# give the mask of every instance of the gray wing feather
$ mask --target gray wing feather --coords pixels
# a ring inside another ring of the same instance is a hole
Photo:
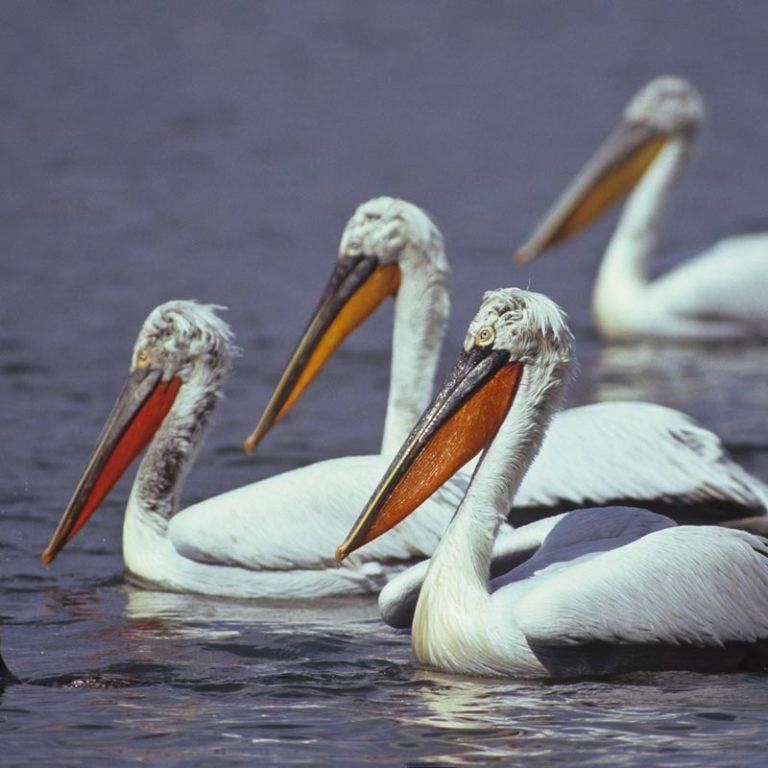
[[[514,524],[530,519],[537,514],[547,514],[546,509],[557,511],[611,504],[635,504],[670,515],[679,523],[716,523],[725,520],[765,514],[768,509],[768,486],[747,472],[730,458],[719,437],[679,411],[655,404],[635,402],[612,402],[578,407],[561,412],[553,421],[540,452],[527,474],[515,500],[509,520]]]
[[[656,531],[627,545],[550,573],[544,572],[532,579],[525,593],[508,606],[529,642],[547,645],[566,645],[600,642],[631,644],[687,644],[718,647],[728,642],[752,641],[768,638],[768,540],[747,533],[714,527],[683,526]]]
[[[507,525],[502,525],[495,541],[490,569],[491,576],[502,576],[533,556],[549,533],[565,515],[559,515],[540,520],[517,529],[513,529]],[[390,626],[403,629],[411,626],[418,597],[429,566],[429,560],[424,560],[395,575],[384,587],[379,595],[378,604],[382,618]]]

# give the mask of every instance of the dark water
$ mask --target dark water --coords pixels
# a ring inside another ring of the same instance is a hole
[[[651,77],[669,71],[687,76],[701,89],[710,112],[694,163],[681,184],[661,243],[665,253],[689,253],[722,235],[766,227],[767,7],[763,2],[491,2],[37,3],[0,3],[0,435],[0,632],[6,661],[21,681],[0,692],[2,765],[208,765],[212,763],[351,765],[613,765],[728,766],[764,765],[768,736],[768,678],[761,676],[638,675],[618,680],[561,685],[465,680],[418,670],[412,663],[409,639],[382,627],[372,599],[264,606],[142,591],[123,582],[119,530],[129,482],[125,482],[50,570],[38,561],[127,369],[130,348],[144,316],[161,300],[190,297],[225,304],[244,353],[205,449],[186,486],[189,502],[320,457],[376,451],[384,410],[391,315],[387,309],[356,335],[255,458],[239,451],[328,273],[343,224],[357,203],[380,193],[405,197],[431,210],[445,234],[454,269],[454,308],[449,347],[455,349],[484,289],[519,283],[550,293],[568,310],[579,338],[583,369],[573,402],[626,397],[661,401],[685,409],[719,432],[751,471],[767,478],[765,349],[600,348],[588,325],[588,288],[611,221],[524,272],[508,258],[553,196],[612,124],[630,92]]]

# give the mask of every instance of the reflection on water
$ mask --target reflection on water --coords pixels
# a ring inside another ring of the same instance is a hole
[[[594,400],[641,400],[661,403],[689,413],[720,434],[727,444],[757,448],[768,446],[765,414],[768,414],[768,387],[765,380],[768,367],[768,345],[677,345],[644,343],[635,345],[604,345],[597,352],[589,374]]]
[[[355,632],[380,620],[375,598],[340,598],[309,601],[286,601],[268,600],[254,601],[218,599],[202,596],[125,586],[123,590],[127,598],[125,614],[133,624],[139,626],[151,624],[169,636],[178,637],[184,636],[213,639],[239,636],[240,632],[237,628],[245,624],[280,633],[301,631],[307,633],[338,630],[341,626]]]
[[[224,303],[244,351],[185,493],[195,500],[322,457],[369,452],[379,444],[387,382],[391,311],[381,312],[348,343],[254,460],[239,452],[244,433],[265,402],[325,282],[342,224],[356,204],[377,194],[403,195],[433,212],[446,236],[454,272],[453,317],[445,366],[453,359],[484,289],[516,282],[550,294],[568,310],[576,330],[583,370],[575,401],[624,397],[658,400],[689,412],[743,450],[758,475],[766,477],[764,350],[601,348],[589,331],[588,296],[594,272],[578,254],[598,256],[611,222],[569,246],[574,258],[542,260],[526,271],[512,270],[509,255],[636,86],[668,66],[695,79],[716,115],[735,115],[748,106],[751,120],[712,120],[702,138],[708,144],[683,182],[698,194],[680,196],[680,213],[666,229],[672,241],[714,240],[737,211],[750,218],[761,209],[765,175],[757,163],[740,163],[739,182],[721,186],[739,151],[763,145],[767,101],[749,96],[763,73],[768,4],[741,0],[738,15],[691,2],[634,4],[517,2],[476,5],[462,2],[378,4],[330,0],[323,3],[175,3],[181,14],[126,4],[0,3],[4,157],[0,201],[4,238],[0,340],[1,464],[0,613],[3,658],[21,682],[0,687],[3,765],[271,765],[486,765],[759,766],[765,764],[768,694],[765,677],[673,675],[562,685],[461,679],[414,670],[409,638],[381,625],[374,600],[282,604],[226,601],[140,589],[124,583],[120,541],[128,478],[52,569],[38,562],[124,374],[136,329],[151,307],[174,297]],[[648,39],[659,71],[648,73]]]
[[[416,669],[410,679],[418,685],[408,692],[410,708],[403,715],[403,724],[437,730],[442,736],[422,758],[457,765],[479,764],[514,758],[529,758],[547,753],[548,749],[537,737],[537,732],[550,716],[542,711],[541,688],[536,691],[537,695],[526,697],[526,684],[483,680],[447,675],[435,671]]]
[[[752,731],[756,725],[750,711],[757,701],[745,702],[736,691],[751,689],[759,700],[765,699],[761,676],[712,676],[677,673],[625,675],[612,681],[585,681],[566,684],[485,680],[458,677],[417,669],[411,679],[419,685],[408,693],[413,706],[402,721],[444,732],[427,759],[459,765],[570,754],[597,764],[615,764],[617,751],[637,757],[666,754],[670,760],[682,758],[695,765],[728,734]]]

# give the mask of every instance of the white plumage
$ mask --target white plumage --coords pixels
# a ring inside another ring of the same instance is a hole
[[[627,105],[623,121],[542,220],[529,242],[518,251],[518,259],[526,261],[536,257],[544,249],[569,237],[591,221],[635,184],[605,253],[596,280],[592,302],[594,322],[602,336],[608,339],[667,338],[703,340],[768,336],[768,233],[750,234],[721,240],[708,250],[657,277],[649,276],[649,261],[656,247],[659,223],[672,188],[684,166],[703,115],[700,96],[690,84],[679,78],[666,76],[655,79],[642,88]]]
[[[542,450],[519,491],[510,520],[516,524],[581,506],[633,503],[673,514],[681,522],[715,522],[746,518],[763,518],[768,507],[768,488],[728,458],[719,438],[677,410],[643,402],[611,402],[572,408],[557,415],[549,431]],[[360,205],[350,220],[341,238],[339,264],[367,258],[380,267],[396,266],[400,283],[395,297],[390,386],[381,453],[392,456],[430,400],[448,317],[450,269],[439,230],[420,207],[392,197],[379,197]],[[255,432],[260,440],[273,423],[269,407]],[[324,307],[323,300],[299,347],[306,341]],[[290,380],[293,358],[280,382]],[[567,454],[570,460],[564,465],[561,457]],[[474,468],[470,465],[463,483]],[[368,478],[373,485],[378,475]]]
[[[177,300],[156,308],[146,320],[135,345],[130,381],[143,371],[155,372],[167,382],[180,379],[179,391],[161,424],[148,435],[149,444],[132,486],[123,529],[123,556],[128,573],[137,581],[167,589],[236,597],[302,597],[377,592],[391,572],[432,552],[447,522],[445,511],[456,504],[465,486],[458,482],[449,483],[441,494],[427,502],[412,527],[341,569],[333,563],[333,547],[350,523],[356,507],[364,502],[375,479],[386,466],[386,458],[375,456],[331,460],[289,472],[216,496],[180,511],[179,504],[183,479],[193,461],[235,351],[228,326],[214,314],[213,307]],[[90,492],[103,470],[104,459],[122,451],[101,439],[44,558],[49,563],[95,508]],[[152,396],[142,395],[130,418],[131,425],[141,420],[143,404]],[[125,411],[124,400],[128,384],[102,436],[110,435],[112,418]]]
[[[391,386],[381,455],[342,457],[300,468],[216,496],[182,510],[180,505],[181,485],[203,435],[235,353],[231,331],[210,307],[183,301],[169,302],[151,312],[136,342],[130,376],[157,369],[166,382],[180,381],[177,396],[149,445],[129,499],[123,533],[123,554],[127,570],[138,581],[172,590],[236,597],[303,597],[378,592],[392,574],[432,553],[469,481],[473,465],[458,473],[394,534],[336,569],[332,551],[388,464],[390,456],[429,400],[448,310],[447,267],[440,235],[416,206],[385,198],[360,206],[342,237],[340,262],[371,254],[384,264],[399,263],[400,277],[396,302]],[[657,406],[638,404],[603,404],[568,411],[555,424],[541,456],[541,467],[521,489],[519,519],[529,519],[588,502],[601,505],[634,497],[665,509],[676,498],[694,520],[763,515],[767,496],[762,485],[727,458],[718,439],[677,412]],[[99,462],[89,465],[46,555],[48,563],[74,534],[71,526],[82,512],[85,496],[78,493],[99,475]],[[577,447],[575,459],[561,483],[554,473],[564,451]],[[616,460],[625,435],[635,435],[638,449],[631,458]],[[98,446],[94,458],[107,454]],[[587,422],[591,433],[578,427]]]
[[[676,526],[673,521],[644,510],[581,510],[565,514],[548,529],[536,555],[490,583],[493,540],[562,396],[572,357],[571,335],[552,302],[540,295],[508,288],[488,294],[468,333],[463,353],[447,383],[412,432],[338,553],[342,557],[362,544],[393,496],[405,494],[410,483],[419,483],[419,455],[433,444],[460,445],[460,435],[446,436],[453,428],[450,414],[472,408],[481,392],[506,370],[517,371],[519,384],[512,384],[511,405],[485,451],[461,505],[426,570],[413,621],[412,638],[415,655],[421,664],[450,672],[478,675],[569,676],[608,674],[629,670],[676,668],[715,670],[762,667],[768,656],[768,541],[752,534],[723,528]],[[435,448],[429,466],[449,460],[451,451]],[[469,433],[474,432],[465,410],[464,423]],[[399,509],[398,518],[408,514],[407,506]],[[478,406],[475,418],[487,418]]]

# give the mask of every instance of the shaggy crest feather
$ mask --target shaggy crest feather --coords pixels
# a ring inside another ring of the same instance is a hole
[[[416,258],[426,259],[437,273],[436,277],[447,278],[451,271],[445,254],[442,234],[422,209],[404,200],[383,196],[368,201],[360,205],[348,222],[342,235],[339,250],[339,259],[366,255],[376,255],[383,264],[409,258],[408,251],[415,248],[419,253]]]
[[[240,349],[234,345],[234,335],[228,324],[217,315],[215,311],[227,309],[220,305],[199,303],[193,300],[171,300],[158,306],[149,314],[140,331],[132,354],[132,365],[136,364],[139,353],[143,350],[151,351],[153,363],[163,365],[166,380],[176,375],[187,382],[195,369],[208,369],[218,382],[231,370],[234,359],[240,354]]]

